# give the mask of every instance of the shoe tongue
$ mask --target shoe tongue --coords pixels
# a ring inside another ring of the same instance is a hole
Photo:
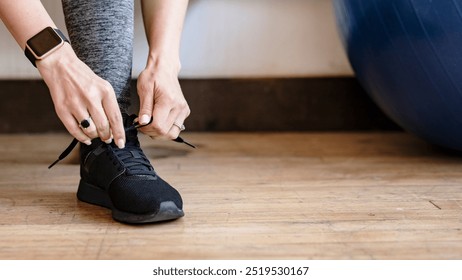
[[[115,150],[119,157],[123,158],[123,162],[132,166],[127,169],[127,174],[132,175],[155,175],[155,174],[148,160],[144,158],[143,153],[139,146],[139,143],[137,135],[137,130],[134,126],[135,119],[138,117],[135,115],[122,114],[123,120],[124,125],[126,133],[126,140],[127,140],[125,149],[120,150],[118,149]]]

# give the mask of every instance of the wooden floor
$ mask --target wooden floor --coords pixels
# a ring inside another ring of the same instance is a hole
[[[184,137],[198,145],[198,150],[193,150],[176,143],[152,141],[148,138],[141,138],[146,151],[161,176],[179,189],[185,201],[185,217],[173,222],[140,226],[125,225],[112,221],[109,210],[76,201],[75,193],[79,178],[79,166],[70,162],[58,165],[50,171],[46,168],[67,145],[70,138],[66,135],[0,135],[0,259],[458,259],[462,258],[462,157],[441,152],[416,138],[404,133],[345,133],[215,134],[185,133]]]

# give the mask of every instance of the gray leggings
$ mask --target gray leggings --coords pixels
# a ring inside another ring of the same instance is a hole
[[[67,28],[72,46],[79,58],[84,62],[99,76],[111,83],[115,91],[121,112],[128,113],[128,108],[130,105],[130,84],[132,68],[132,64],[134,16],[134,4],[133,0],[62,0],[64,14]]]

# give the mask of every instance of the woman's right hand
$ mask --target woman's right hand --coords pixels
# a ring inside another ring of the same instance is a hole
[[[48,87],[58,116],[70,134],[80,141],[88,145],[91,144],[91,139],[99,137],[104,142],[109,143],[114,139],[116,145],[120,148],[125,147],[125,135],[122,118],[115,94],[113,89],[109,82],[99,77],[84,63],[78,58],[69,44],[65,43],[63,46],[43,59],[36,62],[37,67],[41,75]],[[85,129],[80,127],[80,122],[91,117],[90,126]]]

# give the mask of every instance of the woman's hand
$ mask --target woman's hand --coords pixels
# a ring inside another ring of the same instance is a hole
[[[139,74],[137,85],[138,94],[140,99],[140,113],[139,111],[140,124],[148,124],[152,115],[153,121],[151,124],[140,129],[144,133],[154,138],[165,138],[174,139],[178,137],[185,120],[190,115],[190,110],[182,92],[178,79],[178,74],[180,67],[178,62],[171,62],[174,60],[164,61],[158,61],[148,60],[147,67]]]
[[[60,48],[42,60],[36,62],[37,67],[41,75],[49,88],[56,112],[58,116],[70,134],[80,141],[88,145],[91,144],[91,140],[98,137],[105,142],[109,143],[114,139],[117,146],[122,149],[125,145],[125,134],[121,114],[113,88],[109,83],[98,76],[84,63],[78,59],[70,45],[66,43]],[[82,120],[88,119],[91,117],[89,128],[83,128],[79,125]]]
[[[37,61],[36,65],[48,87],[58,116],[71,134],[80,141],[90,145],[91,139],[99,137],[109,143],[113,137],[120,148],[125,146],[125,134],[121,115],[114,92],[110,84],[96,75],[88,66],[78,59],[71,46],[66,42],[64,45],[41,60]],[[40,0],[17,0],[13,1],[0,1],[0,17],[21,48],[25,49],[26,41],[46,27],[56,27]],[[91,116],[90,127],[84,129],[79,127],[79,123]]]
[[[144,24],[149,47],[149,53],[146,67],[140,74],[138,78],[137,88],[140,99],[140,106],[139,119],[140,124],[148,124],[152,115],[153,121],[151,124],[140,129],[144,133],[154,138],[165,138],[176,139],[182,129],[184,121],[190,114],[190,109],[183,95],[178,79],[178,74],[180,70],[179,53],[180,41],[184,18],[189,0],[166,1],[162,0],[142,0],[141,3]]]

